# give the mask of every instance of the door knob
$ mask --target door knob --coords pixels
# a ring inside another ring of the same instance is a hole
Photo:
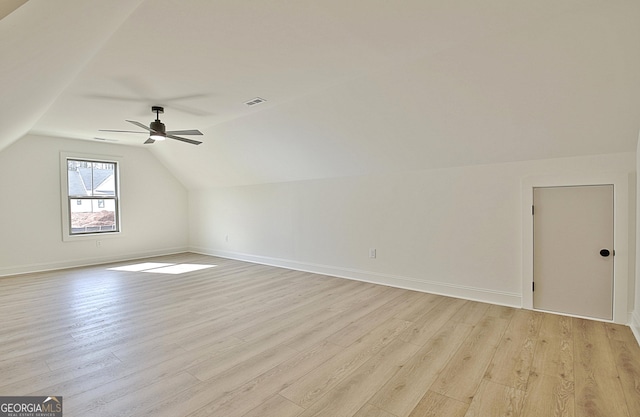
[[[610,256],[610,251],[607,249],[601,249],[600,251],[600,255],[603,257],[607,257]]]

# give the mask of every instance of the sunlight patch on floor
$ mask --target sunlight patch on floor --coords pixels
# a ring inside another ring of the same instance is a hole
[[[157,273],[176,274],[180,274],[214,267],[217,265],[201,264],[180,264],[162,263],[144,262],[146,263],[141,263],[117,267],[108,268],[108,270],[120,271],[139,272]]]
[[[179,274],[214,267],[215,265],[190,264],[189,264],[176,264],[174,265],[152,269],[143,272],[156,273]]]
[[[108,270],[123,271],[127,271],[136,272],[148,270],[150,269],[164,267],[174,265],[170,263],[162,263],[144,262],[146,263],[141,263],[129,265],[118,267],[108,268]]]

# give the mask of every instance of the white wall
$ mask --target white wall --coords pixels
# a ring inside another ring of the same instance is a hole
[[[212,188],[187,191],[147,149],[48,137],[27,136],[0,152],[0,275],[52,269],[176,252],[189,249],[199,252],[497,303],[520,306],[522,297],[522,180],[531,176],[565,174],[590,176],[594,173],[628,173],[630,178],[630,213],[637,213],[635,170],[640,167],[640,157],[629,153],[545,160],[399,173],[245,186]],[[71,242],[62,242],[59,164],[60,151],[120,156],[123,235],[111,238],[101,238],[102,245],[98,248],[94,239]],[[636,238],[632,232],[629,244],[629,275],[640,281],[640,271],[635,272]],[[629,309],[640,304],[640,286],[629,282]],[[631,321],[640,335],[640,313],[636,310]],[[369,248],[377,248],[377,259],[369,259]],[[628,219],[631,230],[636,230],[635,219]]]
[[[0,276],[18,273],[52,269],[176,252],[186,250],[188,239],[188,226],[187,191],[149,151],[143,148],[76,140],[37,136],[26,136],[0,152],[0,189],[2,193],[0,200]],[[60,152],[69,152],[121,157],[120,171],[122,235],[100,236],[101,246],[96,246],[96,239],[82,239],[71,242],[63,242],[61,220]]]
[[[607,155],[532,161],[390,174],[259,185],[191,190],[189,194],[190,244],[193,251],[317,272],[519,307],[522,300],[522,179],[534,175],[565,174],[577,175],[610,172],[623,173],[635,178],[635,152]],[[377,259],[369,259],[369,248],[377,248]],[[635,202],[635,179],[630,191],[631,201]],[[630,267],[635,265],[634,247]],[[633,297],[629,296],[629,309],[633,304]]]

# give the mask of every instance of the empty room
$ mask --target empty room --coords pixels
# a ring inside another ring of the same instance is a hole
[[[2,0],[0,8],[0,416],[36,417],[203,417],[631,417],[640,416],[640,296],[638,198],[640,111],[640,1],[632,0],[441,1],[323,0]]]

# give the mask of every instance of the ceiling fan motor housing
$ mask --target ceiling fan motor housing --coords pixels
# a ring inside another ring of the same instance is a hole
[[[150,122],[150,128],[152,131],[160,133],[165,134],[166,130],[164,123],[158,120],[157,120]]]

